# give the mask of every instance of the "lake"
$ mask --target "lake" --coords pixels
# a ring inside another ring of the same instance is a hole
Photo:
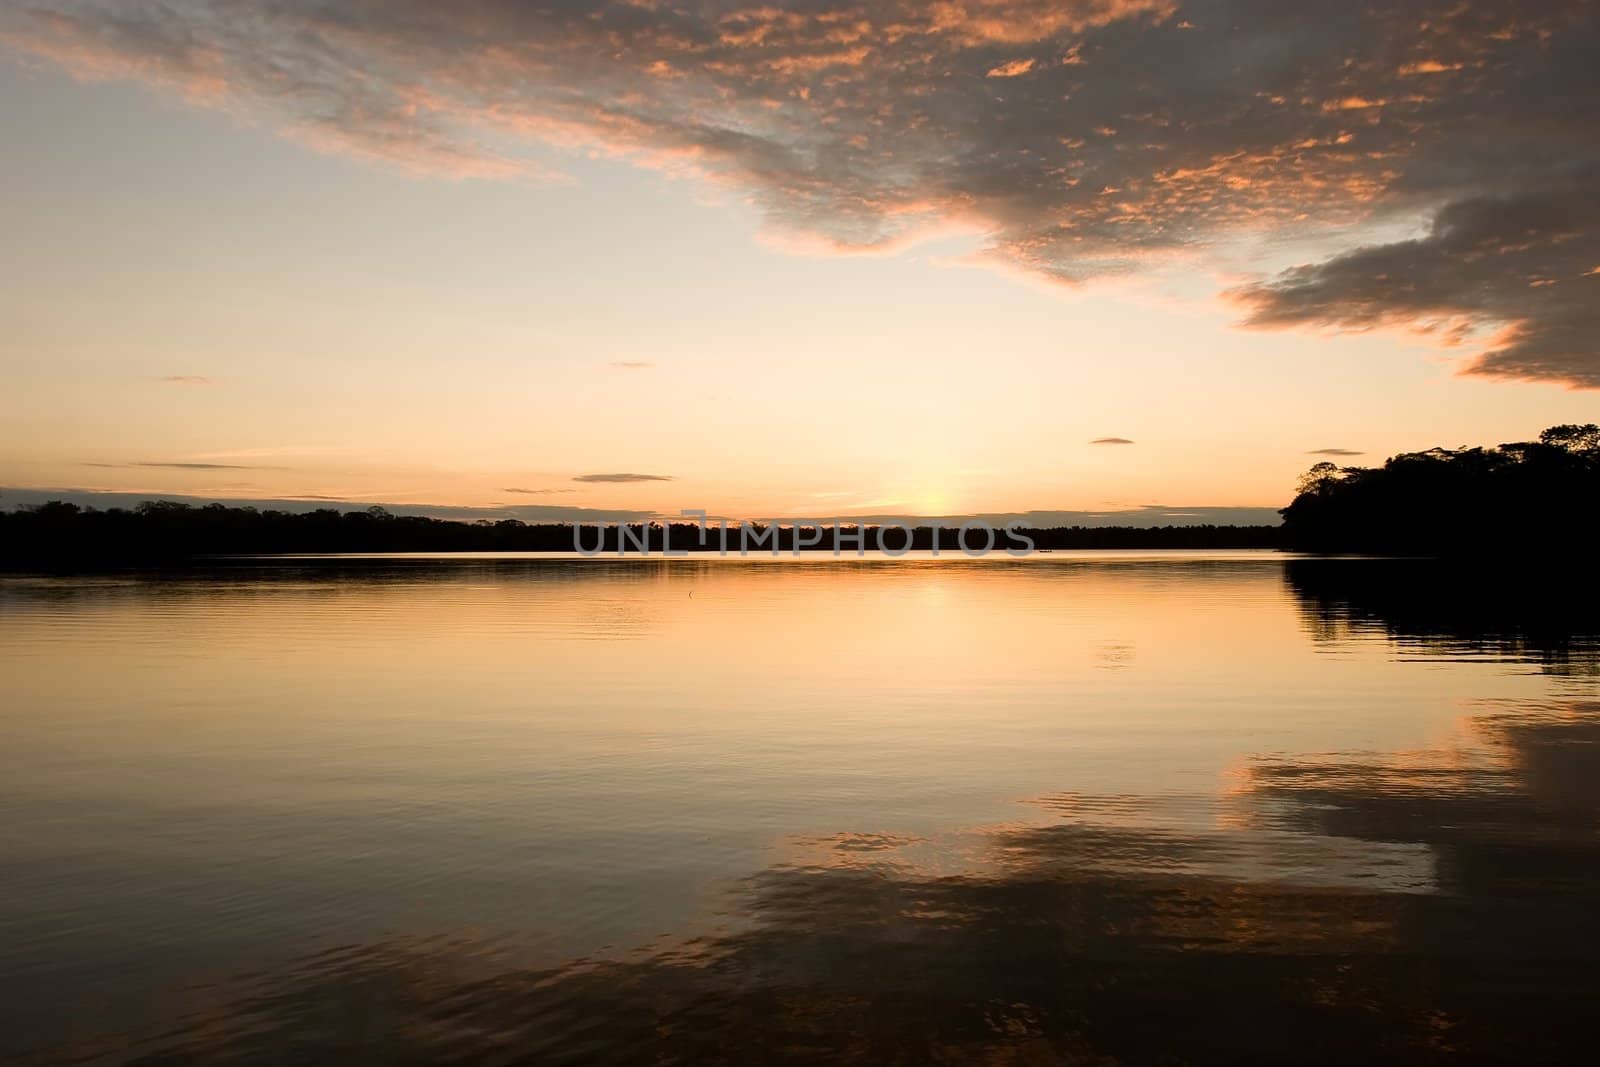
[[[0,1056],[45,1062],[507,1062],[848,1060],[866,1062],[1566,1061],[1586,1058],[1600,975],[1600,628],[1588,586],[1400,561],[1292,560],[1270,553],[1058,553],[1025,558],[780,559],[359,558],[237,561],[171,574],[0,577],[0,944]]]

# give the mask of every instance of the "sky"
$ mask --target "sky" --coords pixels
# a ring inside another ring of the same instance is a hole
[[[1411,0],[1368,7],[1339,0],[912,0],[771,2],[307,0],[6,0],[0,11],[0,141],[7,146],[0,214],[0,505],[68,491],[219,499],[372,502],[535,517],[706,511],[741,517],[1050,513],[1215,514],[1283,506],[1312,462],[1374,463],[1397,451],[1529,439],[1550,424],[1600,420],[1600,137],[1591,60],[1600,44],[1600,4],[1574,1]]]

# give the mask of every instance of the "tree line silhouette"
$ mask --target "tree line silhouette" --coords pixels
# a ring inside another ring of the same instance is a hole
[[[330,508],[298,513],[214,504],[199,506],[155,499],[131,508],[98,509],[57,501],[0,514],[0,565],[78,566],[177,563],[198,557],[256,554],[517,551],[574,551],[574,530],[570,523],[531,524],[515,519],[463,521],[394,514],[379,507],[344,512]],[[1276,527],[1199,525],[1150,528],[1082,526],[1021,530],[1039,548],[1207,548],[1274,547]],[[719,551],[722,541],[714,526],[703,539],[696,524],[630,523],[623,528],[584,526],[582,548],[615,556],[620,543],[632,554],[644,547],[659,555],[669,542],[673,551]],[[796,531],[790,526],[751,523],[748,544],[751,555],[794,551]],[[958,530],[922,526],[911,531],[910,550],[940,549],[959,553]],[[813,530],[802,536],[801,551],[833,551],[833,535],[829,527],[819,544],[805,544],[816,536]],[[904,530],[892,529],[883,533],[884,542],[897,552],[907,539]],[[997,528],[994,552],[1022,545]],[[869,552],[879,544],[877,525],[864,528]],[[729,553],[739,552],[739,530],[729,524]],[[987,542],[982,531],[974,530],[967,543],[976,550]],[[842,552],[854,555],[854,542],[845,542]]]
[[[1452,556],[1512,550],[1572,555],[1592,547],[1600,518],[1600,425],[1555,425],[1533,442],[1399,454],[1374,469],[1319,462],[1302,477],[1294,501],[1282,510],[1283,526],[1061,527],[995,531],[994,552],[1020,548],[1024,536],[1038,549],[1178,549],[1279,548],[1315,553]],[[528,523],[515,519],[463,521],[394,514],[380,507],[342,512],[332,508],[301,512],[151,500],[133,508],[95,509],[61,501],[0,513],[0,566],[85,566],[176,563],[204,556],[390,552],[573,551],[575,544],[572,524]],[[582,547],[615,555],[620,545],[627,551],[719,551],[723,541],[714,527],[703,537],[694,523],[635,523],[584,529]],[[747,543],[752,554],[795,551],[796,529],[752,522]],[[924,525],[911,531],[909,550],[961,551],[958,530]],[[897,550],[907,542],[903,530],[864,527],[868,550],[884,543]],[[833,551],[831,529],[816,543],[812,531],[801,537],[800,551]],[[729,551],[737,553],[742,540],[730,526]],[[976,530],[967,545],[980,548],[988,539]]]
[[[346,552],[572,552],[575,543],[572,523],[526,523],[514,518],[473,522],[393,514],[379,506],[360,510],[319,509],[301,513],[211,504],[199,507],[172,501],[147,501],[132,509],[96,509],[54,500],[40,506],[0,513],[0,561],[6,565],[124,565],[128,563],[176,563],[200,556]],[[1020,532],[1041,549],[1217,549],[1221,547],[1271,547],[1278,533],[1274,526],[1205,526],[1151,528],[1070,526]],[[717,552],[723,543],[714,527],[703,538],[695,523],[628,523],[581,530],[585,552],[640,552],[640,544],[657,556],[670,544],[674,552]],[[789,526],[749,523],[749,555],[795,551],[795,529]],[[959,553],[958,531],[917,526],[910,537],[911,550],[941,549]],[[817,534],[806,530],[799,550],[833,552],[835,540],[829,527],[818,544],[808,544]],[[993,550],[1018,549],[1022,544],[997,529]],[[895,551],[907,542],[904,530],[889,530],[882,538]],[[739,553],[739,527],[730,525],[727,550]],[[865,526],[868,550],[878,546],[878,526]],[[967,542],[976,550],[987,542],[982,531],[973,531]],[[855,542],[844,542],[842,552],[853,556]]]
[[[1317,463],[1302,477],[1295,500],[1283,510],[1282,545],[1291,550],[1320,553],[1454,556],[1511,551],[1572,554],[1593,549],[1600,514],[1600,425],[1559,425],[1544,431],[1537,441],[1400,454],[1376,468],[1342,467],[1330,462]]]

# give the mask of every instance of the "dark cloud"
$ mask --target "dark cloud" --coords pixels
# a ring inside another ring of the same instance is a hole
[[[1322,448],[1308,451],[1307,455],[1314,455],[1338,457],[1351,457],[1365,455],[1362,451],[1339,448]]]
[[[1590,192],[1600,159],[1593,59],[1600,37],[1593,0],[1400,0],[1378,5],[1336,0],[883,0],[704,0],[665,5],[628,0],[477,0],[334,5],[322,0],[280,0],[265,6],[183,0],[40,0],[0,14],[0,38],[88,77],[142,79],[313,144],[420,171],[470,177],[519,176],[538,169],[509,151],[531,142],[592,149],[740,189],[776,229],[837,250],[880,248],[953,223],[984,233],[988,261],[1066,283],[1218,248],[1220,242],[1292,235],[1360,249],[1236,290],[1256,326],[1421,327],[1446,340],[1495,336],[1467,367],[1472,374],[1600,385],[1599,232]],[[1433,220],[1416,240],[1377,243],[1364,228]]]
[[[575,476],[572,480],[576,482],[589,483],[631,483],[672,481],[674,477],[661,475],[630,473],[596,473]]]
[[[169,375],[161,378],[160,381],[172,384],[195,385],[206,385],[213,384],[213,379],[205,376],[195,375]]]
[[[1135,442],[1129,439],[1118,437],[1103,437],[1089,442],[1094,445],[1133,445]]]
[[[1585,387],[1600,387],[1600,209],[1594,193],[1600,186],[1600,170],[1580,182],[1509,197],[1485,196],[1454,202],[1437,213],[1427,234],[1416,239],[1358,249],[1325,262],[1295,268],[1267,283],[1235,290],[1235,295],[1253,308],[1248,323],[1269,327],[1304,324],[1356,329],[1401,325],[1435,333],[1450,345],[1468,342],[1486,325],[1498,327],[1482,352],[1467,365],[1468,373],[1524,380],[1554,380]]]
[[[524,495],[544,495],[572,493],[578,491],[570,488],[531,488],[507,487],[501,489],[501,492]]]
[[[147,462],[113,463],[85,462],[82,466],[116,469],[147,468],[177,470],[204,471],[231,470],[282,470],[286,468],[200,462]]]

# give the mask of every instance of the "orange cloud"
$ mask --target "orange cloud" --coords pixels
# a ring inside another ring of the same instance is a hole
[[[824,0],[660,5],[642,0],[555,0],[535,6],[496,0],[447,5],[411,0],[339,8],[311,0],[282,0],[258,18],[196,0],[132,0],[114,7],[40,0],[0,15],[0,41],[91,78],[133,79],[277,128],[308,145],[420,174],[487,179],[550,178],[520,151],[546,146],[602,153],[740,190],[788,247],[878,252],[953,225],[986,234],[985,262],[1066,284],[1133,269],[1241,236],[1353,227],[1375,218],[1435,216],[1476,198],[1552,197],[1599,168],[1589,58],[1600,41],[1593,4],[1569,0],[1530,5],[1509,0],[1421,0],[1401,7],[1318,0],[1283,6],[1232,0]],[[1497,293],[1488,301],[1461,287],[1421,300],[1399,287],[1317,312],[1318,321],[1394,320],[1415,327],[1455,317],[1483,327],[1528,324],[1521,337],[1566,332],[1561,360],[1484,359],[1477,371],[1600,381],[1600,326],[1560,299],[1565,286],[1528,283],[1584,274],[1600,259],[1597,236],[1586,218],[1565,232],[1501,233],[1505,248],[1524,246],[1515,274],[1478,279]],[[1256,324],[1289,324],[1285,298],[1252,293]],[[1458,254],[1493,264],[1504,249],[1472,246]],[[1297,275],[1277,279],[1277,292],[1299,291]],[[1540,325],[1560,306],[1560,332]]]
[[[1012,61],[992,68],[985,75],[990,78],[1006,78],[1019,76],[1025,74],[1034,69],[1035,60],[1031,58]]]

